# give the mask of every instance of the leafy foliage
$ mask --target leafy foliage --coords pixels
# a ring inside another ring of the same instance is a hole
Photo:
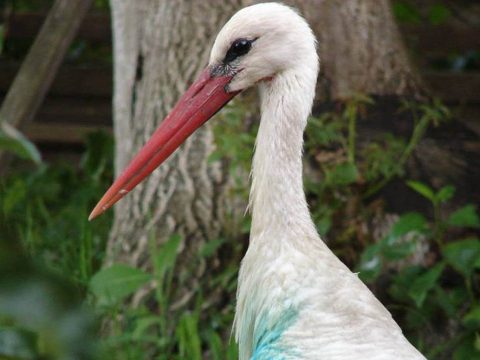
[[[90,292],[98,299],[99,303],[104,304],[114,303],[117,304],[133,293],[141,286],[152,279],[151,275],[139,269],[134,268],[121,264],[117,264],[98,272],[90,279]]]
[[[393,2],[393,10],[394,14],[399,21],[405,23],[421,23],[421,15],[417,8],[413,6],[408,2],[399,0]]]
[[[428,13],[428,17],[429,21],[432,25],[436,25],[444,23],[450,16],[451,18],[451,12],[449,8],[443,4],[437,3],[438,4],[434,4],[429,8]]]
[[[237,359],[236,346],[221,339],[226,337],[223,332],[232,320],[232,308],[227,316],[214,316],[209,313],[210,322],[208,328],[200,325],[206,314],[202,312],[205,300],[199,292],[194,310],[178,314],[172,309],[171,297],[174,285],[173,278],[177,254],[182,240],[179,236],[172,236],[167,242],[157,249],[152,241],[151,254],[152,272],[148,273],[118,263],[100,271],[92,277],[89,287],[93,297],[92,301],[100,315],[110,321],[112,330],[109,336],[104,340],[102,352],[117,359],[157,358],[162,359],[202,359],[205,352],[217,359]],[[146,297],[157,305],[153,308],[142,302],[138,308],[129,308],[124,301],[125,297],[133,293],[139,287],[145,287]],[[126,319],[118,317],[121,312]],[[223,274],[213,282],[221,280]]]
[[[101,262],[104,250],[106,234],[110,225],[110,214],[91,225],[87,220],[89,211],[106,187],[112,176],[112,139],[101,132],[91,135],[87,140],[87,150],[78,169],[66,164],[49,165],[44,164],[33,169],[28,168],[12,176],[0,179],[0,229],[2,240],[15,243],[21,241],[32,256],[61,273],[67,273],[80,286],[85,286],[89,279]]]
[[[322,175],[320,182],[312,182],[307,179],[307,189],[313,215],[319,231],[343,260],[355,267],[362,279],[374,287],[380,280],[386,290],[384,295],[380,292],[412,342],[432,359],[442,358],[469,359],[480,356],[480,347],[476,347],[479,330],[475,319],[479,286],[478,279],[478,269],[480,241],[473,231],[479,227],[479,217],[476,207],[470,203],[446,216],[441,209],[454,198],[455,190],[454,186],[445,186],[437,191],[424,183],[411,180],[405,183],[432,205],[433,220],[418,212],[403,213],[382,237],[376,240],[362,230],[380,210],[378,203],[369,199],[391,181],[404,176],[404,167],[416,146],[428,128],[437,125],[449,117],[449,111],[435,99],[430,105],[404,101],[401,110],[413,116],[414,126],[410,139],[406,141],[391,134],[371,141],[361,149],[356,143],[355,123],[372,105],[372,101],[363,97],[357,97],[348,101],[340,112],[323,113],[321,117],[312,120],[307,128],[306,147],[307,153],[312,156]],[[445,334],[442,323],[454,329],[455,336],[449,341],[440,340]],[[351,250],[356,247],[357,252]]]
[[[456,328],[456,333],[453,339],[443,344],[424,348],[428,358],[435,358],[445,352],[452,355],[454,359],[473,359],[480,358],[480,349],[477,345],[477,339],[480,328],[478,317],[478,275],[477,271],[480,267],[480,238],[474,237],[445,240],[450,227],[478,228],[479,220],[477,211],[473,205],[468,205],[454,212],[446,219],[440,215],[439,206],[453,197],[455,189],[449,185],[436,192],[426,184],[408,180],[408,185],[431,203],[434,210],[435,218],[433,223],[429,223],[418,214],[411,214],[409,218],[401,217],[391,230],[400,227],[406,230],[397,234],[403,237],[412,232],[423,234],[423,238],[418,238],[414,241],[421,241],[427,244],[435,244],[437,249],[431,250],[436,258],[435,262],[425,263],[421,266],[415,265],[405,266],[399,273],[394,275],[388,291],[389,295],[401,306],[406,328],[415,333],[417,346],[427,343],[430,331],[441,323],[445,323]],[[383,270],[376,268],[374,272],[370,271],[363,276],[366,281],[372,283],[380,276]],[[363,258],[377,251],[378,243],[365,248]],[[360,271],[369,264],[368,258],[360,263]],[[410,254],[397,253],[396,259],[403,259]]]
[[[414,1],[402,0],[395,0],[393,3],[393,12],[397,19],[402,23],[418,24],[422,22],[427,22],[432,25],[438,25],[447,21],[452,15],[451,11],[447,5],[441,2],[437,2],[433,3],[426,8],[424,12],[420,11],[418,4]]]
[[[473,204],[469,204],[457,210],[450,215],[447,221],[449,225],[460,227],[480,228],[480,219]]]

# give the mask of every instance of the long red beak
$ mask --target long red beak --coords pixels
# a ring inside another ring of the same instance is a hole
[[[104,212],[128,193],[163,162],[198,128],[208,120],[234,97],[240,92],[227,92],[225,88],[233,76],[212,76],[211,68],[207,68],[180,99],[172,111],[159,126],[150,139],[134,158],[119,177],[108,190],[92,211],[88,219],[91,220]]]

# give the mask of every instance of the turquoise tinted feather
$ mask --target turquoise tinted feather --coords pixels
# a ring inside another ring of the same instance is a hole
[[[286,360],[299,354],[295,354],[295,349],[290,347],[288,349],[282,342],[282,337],[286,330],[295,322],[298,317],[298,310],[290,308],[285,310],[278,319],[274,320],[268,315],[263,314],[257,322],[255,327],[253,348],[251,360]]]

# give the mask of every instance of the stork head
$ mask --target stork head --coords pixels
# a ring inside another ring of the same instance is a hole
[[[317,72],[318,60],[315,47],[316,41],[311,29],[303,18],[294,10],[287,6],[276,3],[263,3],[247,7],[239,11],[226,23],[217,36],[211,52],[209,64],[213,74],[230,74],[232,78],[227,86],[227,91],[237,91],[246,89],[263,80],[270,80],[278,74],[292,69],[301,67],[304,71],[310,69]]]
[[[209,119],[236,95],[243,90],[265,80],[270,80],[285,71],[300,68],[305,72],[313,71],[316,79],[318,61],[315,49],[315,38],[305,20],[292,9],[278,3],[264,3],[246,7],[235,14],[220,31],[213,46],[208,66],[180,99],[171,112],[164,120],[149,140],[105,194],[93,210],[88,219],[92,219],[102,213],[123,197],[164,161],[199,127]]]

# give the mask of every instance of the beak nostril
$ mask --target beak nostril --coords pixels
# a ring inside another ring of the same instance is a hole
[[[207,84],[206,80],[205,82],[204,82],[200,84],[199,85],[195,90],[195,91],[192,95],[192,99],[196,97],[205,87]]]

